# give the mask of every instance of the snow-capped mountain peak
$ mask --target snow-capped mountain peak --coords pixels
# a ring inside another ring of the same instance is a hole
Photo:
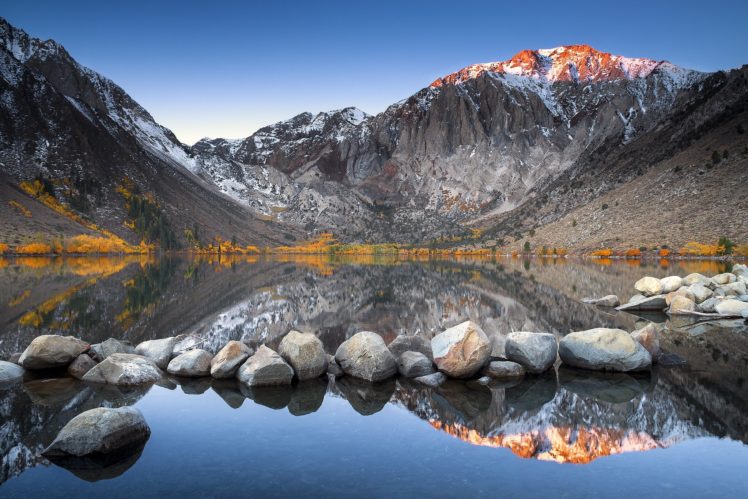
[[[524,50],[505,61],[477,64],[471,65],[434,81],[430,86],[438,87],[448,84],[458,84],[477,77],[485,73],[509,74],[531,78],[543,82],[601,82],[625,79],[632,80],[646,77],[658,69],[669,72],[680,73],[687,71],[666,61],[660,61],[644,58],[630,58],[599,51],[587,45],[571,45],[548,49]]]

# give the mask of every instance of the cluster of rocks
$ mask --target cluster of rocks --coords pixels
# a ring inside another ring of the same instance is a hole
[[[618,306],[616,310],[631,311],[663,311],[670,315],[691,315],[730,318],[742,317],[748,319],[748,266],[740,264],[734,264],[732,272],[719,274],[710,278],[698,273],[692,273],[685,277],[671,276],[660,279],[648,276],[642,278],[635,283],[636,294],[625,304]]]

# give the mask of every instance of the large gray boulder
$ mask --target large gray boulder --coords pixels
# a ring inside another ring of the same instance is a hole
[[[552,367],[556,360],[558,348],[556,338],[553,334],[545,333],[522,332],[512,332],[507,337],[505,348],[506,358],[523,366],[528,372],[537,374],[545,371]]]
[[[683,285],[683,279],[678,276],[669,276],[664,278],[660,279],[661,289],[661,293],[665,294],[676,291]]]
[[[713,276],[710,281],[716,285],[723,285],[731,283],[737,281],[737,275],[730,273],[724,273]]]
[[[171,360],[167,367],[167,372],[172,375],[186,377],[202,377],[210,375],[211,367],[212,355],[204,350],[198,349],[194,349],[181,354]]]
[[[491,349],[490,341],[480,327],[472,321],[467,321],[448,329],[432,338],[431,343],[435,362],[439,370],[451,377],[458,378],[465,378],[473,376],[484,366],[490,357]]]
[[[4,361],[0,361],[0,384],[14,382],[23,378],[25,372],[24,368],[14,363]]]
[[[741,277],[746,281],[748,281],[748,265],[746,265],[737,263],[733,265],[732,272],[735,275],[739,278],[741,278]]]
[[[699,273],[693,273],[686,276],[682,281],[683,286],[690,286],[694,284],[701,284],[707,287],[713,286],[711,280],[707,277]]]
[[[722,298],[712,297],[705,300],[697,306],[699,312],[706,313],[715,313],[715,306],[722,301]]]
[[[492,361],[480,372],[485,376],[496,379],[519,378],[523,377],[525,374],[525,368],[518,363],[510,361]]]
[[[345,374],[371,382],[382,381],[395,375],[397,371],[396,360],[380,336],[374,332],[364,331],[355,334],[339,346],[335,355],[335,359]]]
[[[101,362],[109,356],[115,353],[120,353],[135,354],[135,347],[129,342],[118,340],[114,338],[109,338],[103,342],[91,345],[91,352],[96,361]]]
[[[285,361],[292,366],[298,380],[302,381],[320,377],[327,371],[328,361],[322,342],[313,333],[302,333],[298,331],[292,330],[283,338],[279,346],[278,352]]]
[[[668,311],[668,315],[687,315],[696,310],[696,305],[694,301],[685,296],[681,295],[675,295],[672,299]]]
[[[227,343],[216,355],[211,362],[210,374],[213,378],[220,379],[226,379],[235,377],[239,368],[249,357],[252,353],[252,349],[243,342],[232,340]]]
[[[97,365],[97,362],[92,359],[88,354],[81,354],[69,365],[67,369],[67,373],[71,376],[77,379],[82,380],[85,375],[94,367]]]
[[[738,296],[745,295],[748,290],[746,288],[746,283],[741,280],[720,286],[718,287],[725,292],[725,296]]]
[[[151,360],[161,369],[165,369],[172,358],[172,354],[176,340],[173,336],[168,338],[145,341],[137,345],[135,349],[135,353]]]
[[[25,369],[45,369],[66,367],[81,354],[85,352],[90,348],[89,344],[77,338],[70,336],[46,335],[42,335],[33,339],[31,343],[21,355],[19,362]]]
[[[653,277],[647,276],[638,280],[634,285],[634,287],[638,292],[647,297],[662,294],[663,290],[661,280]]]
[[[645,370],[651,368],[652,358],[648,351],[627,332],[619,329],[597,328],[589,330],[571,333],[562,338],[559,344],[559,355],[563,363],[570,366],[587,369],[624,372]]]
[[[237,373],[237,377],[239,381],[250,387],[277,386],[286,385],[290,385],[292,381],[294,372],[291,366],[286,363],[280,355],[265,345],[261,345],[258,349],[239,369]]]
[[[94,367],[85,374],[82,379],[87,382],[111,384],[121,386],[133,386],[153,383],[160,380],[163,374],[153,361],[142,356],[131,354],[112,354],[106,359]]]
[[[408,378],[412,378],[429,375],[435,372],[432,361],[422,353],[420,352],[407,351],[402,353],[397,360],[397,365],[399,374]]]
[[[740,300],[736,299],[725,299],[716,304],[714,307],[715,312],[722,315],[741,317],[743,311],[748,309],[748,302],[744,302]]]
[[[404,352],[408,351],[419,352],[425,355],[429,360],[433,361],[433,356],[431,344],[431,341],[420,335],[416,334],[417,335],[401,335],[395,338],[388,346],[389,349],[396,359],[400,357]]]
[[[428,375],[417,377],[413,380],[424,385],[431,388],[436,388],[442,385],[447,379],[446,375],[441,372],[436,372]]]
[[[139,410],[132,407],[120,408],[97,408],[86,411],[73,418],[64,426],[51,444],[44,450],[43,455],[51,459],[69,456],[105,455],[114,453],[122,449],[144,443],[150,437],[150,429]]]
[[[647,297],[637,300],[629,302],[616,308],[616,310],[623,311],[663,311],[667,306],[665,295],[657,295],[655,296]]]
[[[696,303],[699,304],[712,297],[713,291],[702,283],[698,282],[691,285],[687,288]]]

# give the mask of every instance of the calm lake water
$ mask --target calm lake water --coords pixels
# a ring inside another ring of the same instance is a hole
[[[581,304],[579,298],[615,293],[627,301],[636,280],[644,275],[716,274],[726,269],[715,262],[668,262],[487,259],[404,261],[372,258],[337,260],[314,256],[265,259],[243,257],[208,260],[139,258],[0,259],[0,359],[23,350],[36,335],[54,333],[76,335],[92,343],[112,337],[138,342],[190,332],[204,338],[203,348],[215,352],[231,338],[274,347],[291,328],[317,333],[331,354],[344,339],[361,330],[376,331],[388,342],[400,334],[432,335],[469,318],[479,323],[493,341],[494,355],[501,355],[505,333],[517,330],[551,332],[560,337],[571,331],[607,325],[632,330],[651,320],[666,323],[662,349],[685,361],[684,366],[657,366],[649,375],[606,375],[563,369],[517,382],[481,386],[471,382],[450,381],[435,390],[399,378],[373,385],[346,378],[310,382],[283,389],[250,390],[232,381],[168,379],[153,387],[127,390],[89,385],[65,377],[32,379],[0,390],[0,497],[86,497],[406,496],[599,497],[748,497],[748,329],[742,321],[700,322],[654,314],[641,317]],[[72,417],[95,406],[138,406],[153,431],[143,450],[103,470],[68,470],[49,463],[39,454]]]

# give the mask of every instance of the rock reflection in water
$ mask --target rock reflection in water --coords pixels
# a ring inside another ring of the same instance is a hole
[[[50,458],[50,461],[56,465],[66,469],[79,478],[89,482],[93,482],[115,478],[122,475],[134,465],[140,457],[147,443],[148,437],[145,442],[140,442],[136,444],[122,448],[117,451],[104,455],[94,455],[79,457],[73,456]]]

